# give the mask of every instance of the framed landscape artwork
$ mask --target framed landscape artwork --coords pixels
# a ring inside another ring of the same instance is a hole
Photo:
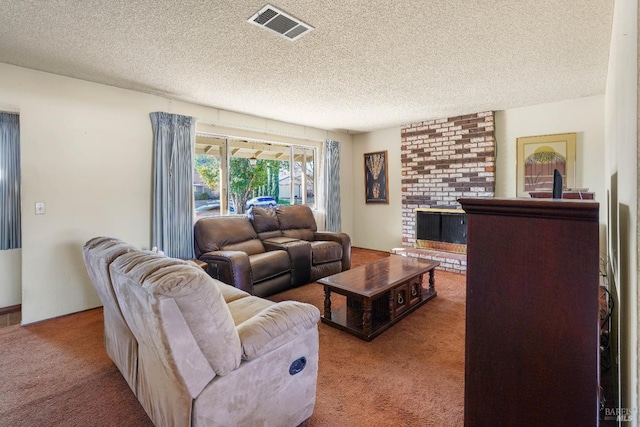
[[[388,182],[387,159],[387,151],[382,151],[378,152],[364,153],[365,185],[365,199],[366,203],[389,203],[388,194]]]
[[[557,134],[523,137],[517,138],[517,197],[528,197],[531,191],[552,191],[554,171],[555,168],[562,174],[564,186],[568,188],[573,188],[575,184],[576,133]]]

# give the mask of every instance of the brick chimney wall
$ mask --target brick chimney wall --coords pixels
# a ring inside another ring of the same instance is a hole
[[[403,246],[414,248],[416,243],[415,230],[416,208],[442,208],[459,209],[458,197],[493,197],[495,190],[495,157],[494,112],[490,111],[448,118],[426,121],[403,126],[401,130],[402,215],[402,234]]]

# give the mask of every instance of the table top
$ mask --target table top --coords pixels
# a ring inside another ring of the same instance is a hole
[[[417,258],[397,255],[390,255],[389,257],[320,279],[318,283],[338,289],[368,297],[372,297],[389,290],[411,278],[432,270],[441,263]]]

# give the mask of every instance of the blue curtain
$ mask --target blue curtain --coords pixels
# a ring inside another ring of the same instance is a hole
[[[325,227],[327,231],[341,231],[341,215],[340,192],[340,176],[339,172],[340,166],[340,142],[327,139],[324,143],[323,155],[324,171],[324,209],[326,213],[325,222]]]
[[[21,216],[20,145],[20,139],[19,118],[18,114],[6,113],[0,113],[0,250],[14,249],[21,248]]]
[[[193,222],[193,156],[195,141],[195,118],[160,112],[150,113],[154,135],[154,173],[152,233],[152,245],[171,257],[188,259],[194,257]]]

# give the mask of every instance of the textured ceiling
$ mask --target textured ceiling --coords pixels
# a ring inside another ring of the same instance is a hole
[[[526,0],[520,1],[486,0],[383,1],[367,0],[347,0],[328,2],[304,0],[276,0],[271,4],[313,26],[314,30],[295,42],[247,23],[247,19],[265,5],[265,1],[67,0],[2,0],[0,11],[0,62],[16,65],[282,121],[331,130],[370,131],[428,119],[481,111],[503,109],[603,94],[605,88],[613,5],[611,0]]]

